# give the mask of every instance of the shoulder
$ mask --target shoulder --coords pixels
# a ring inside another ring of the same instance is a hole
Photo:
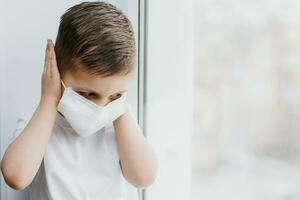
[[[28,123],[31,118],[33,114],[32,112],[25,112],[23,113],[19,113],[21,114],[17,115],[15,122],[15,128],[13,132],[13,136],[12,136],[14,140],[20,133],[21,133]]]

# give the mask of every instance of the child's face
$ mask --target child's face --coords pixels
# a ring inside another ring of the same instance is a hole
[[[133,71],[125,75],[115,75],[106,77],[96,76],[90,76],[87,72],[80,70],[75,71],[77,72],[66,72],[64,76],[61,78],[67,87],[70,87],[76,92],[89,100],[93,101],[95,103],[100,106],[105,106],[110,102],[122,96],[124,92],[128,90],[130,80],[133,78]]]

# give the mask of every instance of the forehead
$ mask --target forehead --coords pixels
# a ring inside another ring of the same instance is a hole
[[[91,75],[87,72],[82,70],[77,70],[75,71],[70,71],[65,74],[63,78],[66,82],[66,84],[74,89],[85,89],[103,94],[107,94],[117,92],[128,89],[129,82],[133,79],[133,71],[125,75],[115,75],[104,77],[103,77],[99,75]]]

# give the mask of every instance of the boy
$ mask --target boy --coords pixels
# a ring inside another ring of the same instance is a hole
[[[132,194],[126,186],[127,181],[137,188],[144,188],[152,184],[157,174],[158,164],[156,155],[152,147],[144,137],[130,109],[130,105],[126,100],[126,92],[129,82],[133,77],[134,61],[136,54],[134,36],[130,21],[121,11],[111,4],[102,2],[83,2],[68,9],[61,18],[55,45],[48,38],[45,56],[45,63],[41,81],[42,87],[40,102],[32,116],[19,117],[14,139],[9,145],[1,162],[1,170],[6,183],[11,187],[17,190],[21,190],[28,186],[31,200],[46,200],[50,199],[59,200],[106,200],[137,199],[137,194]]]

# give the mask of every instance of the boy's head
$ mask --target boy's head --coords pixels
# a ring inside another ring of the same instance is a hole
[[[61,77],[66,85],[72,87],[72,89],[87,98],[102,106],[119,97],[122,91],[127,89],[129,81],[132,77],[136,62],[136,49],[133,29],[130,21],[120,10],[111,4],[103,2],[83,2],[71,7],[62,15],[55,43],[55,49],[57,62]]]

